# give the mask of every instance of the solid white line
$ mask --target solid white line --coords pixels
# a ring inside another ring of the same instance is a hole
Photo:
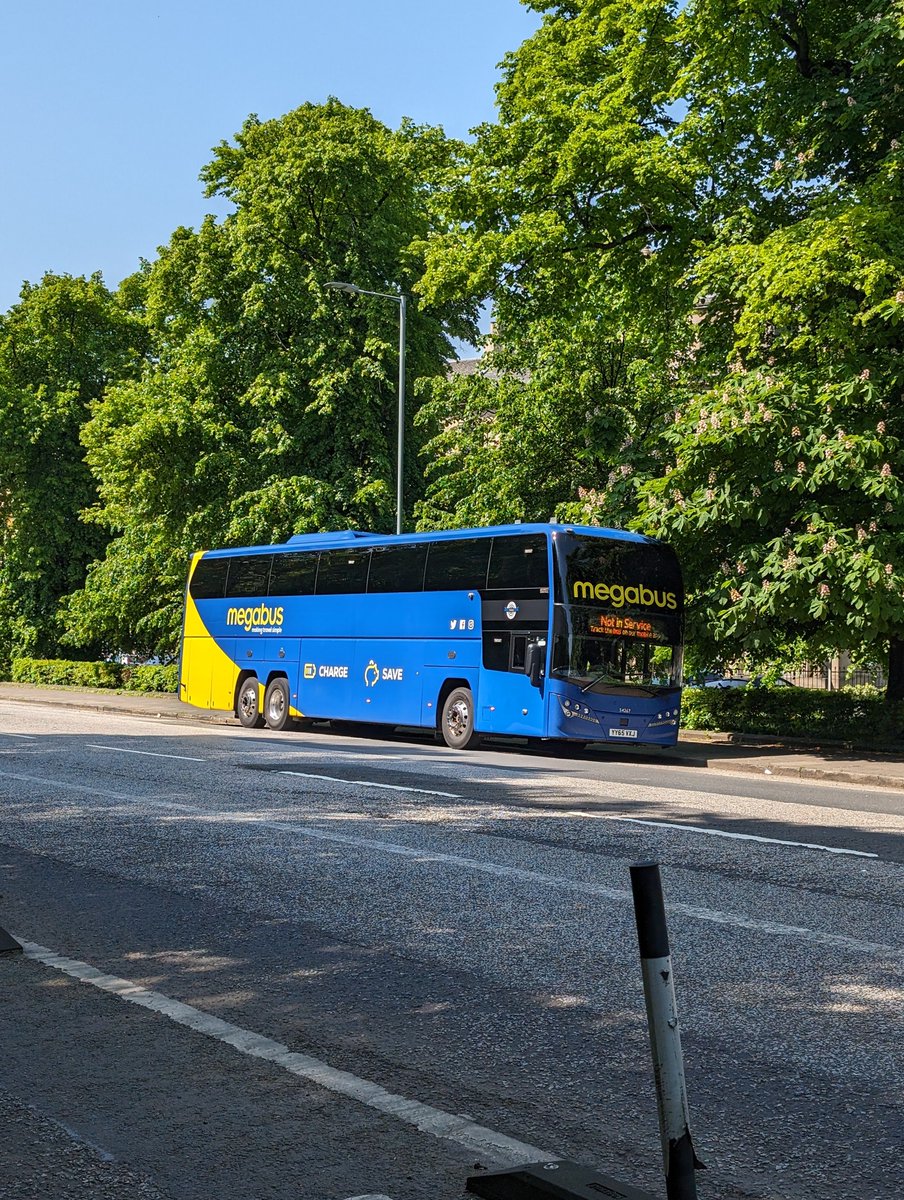
[[[687,833],[693,833],[730,839],[745,840],[768,844],[821,851],[833,854],[855,856],[877,859],[879,855],[875,853],[811,843],[787,840],[723,830],[705,828],[693,825],[590,812],[575,810],[561,813],[562,815],[588,817],[636,824],[646,826],[676,830]]]
[[[365,780],[351,780],[319,774],[308,773],[288,770],[280,770],[279,774],[327,781],[369,788],[376,788],[401,792],[414,792],[418,794],[461,800],[465,799],[461,795],[440,791],[423,789],[410,786],[392,785]]]
[[[66,957],[40,945],[18,939],[27,957],[134,1004],[161,1014],[175,1022],[231,1046],[243,1054],[268,1061],[331,1092],[350,1098],[436,1137],[457,1143],[467,1149],[493,1158],[505,1165],[528,1160],[557,1159],[558,1155],[519,1141],[462,1117],[388,1091],[379,1085],[304,1054],[290,1051],[287,1046],[256,1032],[243,1028],[128,980],[104,973],[84,962]]]
[[[88,743],[86,747],[96,749],[136,755],[158,757],[169,759],[175,759],[183,761],[200,762],[211,761],[203,758],[193,757],[157,752],[150,752],[111,746],[107,745],[93,744]]]
[[[419,866],[437,863],[454,866],[497,877],[512,879],[628,904],[633,903],[630,891],[491,862],[415,848],[392,842],[337,833],[289,821],[260,818],[256,814],[236,811],[206,809],[202,806],[137,796],[102,792],[88,785],[71,784],[46,778],[0,771],[3,777],[100,795],[161,809],[191,814],[204,820],[256,825],[325,842],[347,845],[357,849],[371,849],[416,860]],[[881,954],[898,960],[902,955],[901,948],[777,922],[756,920],[747,916],[683,903],[669,903],[670,912],[709,923],[750,930],[759,933],[796,938],[813,944],[871,954]]]
[[[35,735],[23,735],[15,733],[7,732],[3,732],[0,736],[4,736],[23,739],[28,740],[37,740]]]

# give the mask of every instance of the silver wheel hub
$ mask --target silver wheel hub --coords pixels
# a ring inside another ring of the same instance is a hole
[[[462,737],[467,730],[470,716],[469,707],[464,700],[459,699],[446,710],[446,722],[452,734],[456,737]]]

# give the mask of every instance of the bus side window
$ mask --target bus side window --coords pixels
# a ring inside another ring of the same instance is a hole
[[[549,581],[546,538],[544,534],[500,536],[493,537],[488,579],[488,588],[507,590],[549,587]]]
[[[189,591],[194,600],[221,599],[225,596],[226,583],[230,559],[226,557],[220,558],[209,558],[205,556],[198,563],[192,576]]]
[[[227,587],[227,597],[262,597],[267,595],[270,570],[273,559],[273,555],[244,555],[231,558]]]
[[[406,592],[421,592],[423,588],[424,569],[427,556],[427,544],[403,544],[394,546],[377,547],[373,549],[367,590],[371,593]]]
[[[430,543],[424,582],[424,591],[485,589],[491,538],[468,538],[456,540],[447,540]]]
[[[366,587],[370,557],[370,550],[360,551],[338,549],[321,552],[316,585],[317,594],[343,594],[364,593]]]
[[[511,635],[507,632],[488,632],[483,634],[483,664],[485,668],[492,670],[505,671],[509,670],[510,644]]]
[[[317,552],[278,552],[274,557],[274,562],[271,570],[269,596],[286,596],[313,595],[317,570],[318,556]]]

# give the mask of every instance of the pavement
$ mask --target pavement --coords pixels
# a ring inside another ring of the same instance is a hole
[[[677,746],[668,748],[601,746],[587,753],[702,768],[725,772],[780,776],[874,787],[904,788],[904,755],[853,751],[838,746],[805,744],[798,739],[758,738],[748,735],[681,730]],[[69,707],[78,709],[215,725],[237,725],[237,720],[228,713],[203,711],[185,704],[171,694],[145,694],[0,683],[0,699],[12,702]]]

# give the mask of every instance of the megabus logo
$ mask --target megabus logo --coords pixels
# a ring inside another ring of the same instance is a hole
[[[632,585],[624,586],[616,584],[593,583],[586,581],[574,581],[573,586],[573,599],[578,600],[593,600],[604,603],[608,602],[614,608],[621,608],[626,604],[674,611],[678,606],[676,593],[647,588],[643,585]]]
[[[227,625],[239,625],[249,632],[253,627],[264,626],[279,626],[283,623],[284,611],[282,606],[272,608],[264,605],[253,607],[229,608],[226,620]]]

